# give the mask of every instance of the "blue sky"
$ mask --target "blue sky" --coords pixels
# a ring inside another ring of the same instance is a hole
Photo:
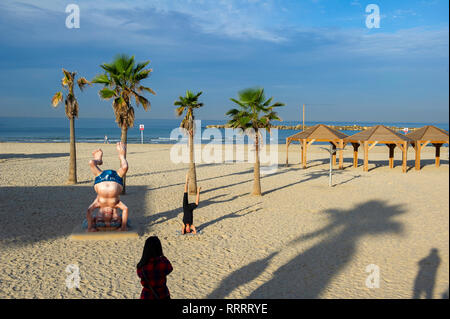
[[[318,121],[449,122],[449,4],[447,0],[372,1],[350,0],[213,0],[155,0],[113,1],[1,0],[0,8],[0,116],[21,116],[54,117],[64,116],[63,106],[55,111],[50,105],[51,96],[60,89],[61,67],[72,70],[90,79],[101,72],[99,64],[110,61],[118,53],[134,54],[138,61],[150,60],[154,72],[144,84],[153,88],[158,95],[149,97],[152,104],[151,111],[136,110],[136,118],[175,118],[173,101],[187,89],[203,92],[202,99],[206,106],[197,112],[200,119],[224,119],[226,111],[234,105],[229,101],[241,88],[264,86],[267,95],[287,105],[278,112],[284,120],[301,120],[301,103],[307,103],[307,120]],[[97,93],[100,87],[94,86],[77,95],[80,105],[80,117],[113,117],[111,102],[100,100]],[[80,6],[80,29],[67,29],[65,8],[70,2]],[[371,3],[378,4],[381,13],[380,28],[367,29],[365,7]]]

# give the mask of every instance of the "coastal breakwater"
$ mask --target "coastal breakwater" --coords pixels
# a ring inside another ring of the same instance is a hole
[[[341,131],[362,131],[367,129],[371,127],[372,126],[364,126],[353,124],[355,125],[326,125],[329,127],[336,130]],[[304,125],[301,124],[297,125],[272,125],[271,128],[275,128],[281,130],[303,130],[302,126]],[[226,124],[224,125],[207,125],[206,128],[229,128],[231,127]],[[403,131],[404,127],[386,126],[387,127],[395,131]],[[418,128],[408,128],[410,132]],[[307,129],[313,126],[308,126],[306,124],[304,129]]]

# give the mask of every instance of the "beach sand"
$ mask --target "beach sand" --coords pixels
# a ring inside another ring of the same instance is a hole
[[[380,145],[370,151],[370,172],[362,172],[362,151],[358,168],[352,168],[352,147],[346,147],[344,170],[335,170],[334,187],[328,187],[328,154],[316,145],[308,149],[308,167],[305,171],[299,164],[299,146],[294,144],[289,151],[290,167],[280,166],[277,172],[261,177],[262,197],[250,196],[253,180],[253,165],[248,163],[197,164],[198,185],[202,186],[201,205],[194,212],[194,223],[203,234],[192,236],[177,235],[182,225],[182,199],[185,175],[189,164],[170,162],[170,145],[128,145],[127,195],[120,197],[130,210],[130,220],[140,228],[141,236],[137,238],[94,241],[74,241],[69,238],[74,228],[82,222],[87,208],[95,197],[92,177],[88,165],[93,148],[100,147],[104,150],[104,168],[118,169],[119,163],[114,145],[92,144],[77,144],[78,185],[67,185],[69,144],[0,143],[0,298],[139,298],[141,289],[135,267],[140,258],[145,238],[156,234],[161,240],[164,252],[175,268],[166,281],[173,298],[412,298],[415,289],[433,292],[433,298],[441,298],[449,289],[449,179],[448,148],[442,148],[441,168],[434,167],[434,148],[427,147],[422,154],[424,168],[420,171],[414,170],[414,150],[410,147],[408,155],[410,170],[404,175],[401,170],[401,153],[396,149],[394,170],[387,167],[388,148]],[[79,267],[81,280],[79,290],[66,288],[66,267],[71,264]],[[371,264],[379,268],[379,288],[367,288],[366,283]],[[279,145],[279,163],[285,163],[285,145]],[[429,256],[432,249],[438,249],[437,254]]]

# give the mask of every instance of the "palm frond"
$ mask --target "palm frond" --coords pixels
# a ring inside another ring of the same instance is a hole
[[[250,88],[238,92],[238,99],[231,98],[229,99],[240,107],[238,108],[233,108],[226,112],[226,115],[230,116],[231,118],[228,123],[232,128],[240,128],[245,130],[251,128],[257,131],[262,128],[270,128],[272,120],[282,120],[278,117],[277,113],[272,110],[273,107],[278,106],[283,106],[284,104],[277,102],[271,105],[273,98],[265,99],[264,88]]]
[[[232,109],[228,111],[224,114],[233,116],[239,113],[240,111],[237,109]]]
[[[73,81],[75,74],[76,73],[68,71],[63,68],[62,70],[64,74],[64,76],[67,80],[69,83],[69,81]]]
[[[178,100],[174,101],[174,106],[177,106],[175,113],[177,116],[181,116],[186,110],[186,114],[180,125],[182,127],[192,132],[195,128],[193,123],[194,117],[193,109],[198,108],[203,106],[204,104],[198,101],[198,99],[202,92],[194,93],[190,90],[186,90],[185,96],[179,96]]]
[[[271,102],[273,99],[273,97],[270,98],[266,101],[265,102],[263,105],[263,107],[265,107],[269,106]]]
[[[99,66],[105,71],[112,74],[118,73],[118,71],[115,65],[113,64],[103,64]]]
[[[176,107],[175,114],[176,112],[176,116],[180,117],[184,112],[185,108],[185,106],[181,106],[177,108]]]
[[[60,92],[55,93],[55,94],[52,98],[51,102],[53,107],[57,107],[60,102],[61,102],[63,98],[63,94],[61,90]]]
[[[67,87],[69,83],[69,79],[65,76],[61,79],[61,84],[63,88]]]
[[[99,95],[101,99],[109,99],[115,96],[117,96],[115,91],[110,89],[106,87],[105,87],[99,91]]]
[[[144,79],[148,78],[149,74],[153,71],[150,69],[146,69],[148,70],[144,70],[138,73],[134,76],[134,81],[138,82]]]
[[[144,110],[148,110],[150,107],[150,101],[149,101],[143,96],[136,94],[134,94],[135,99],[136,101],[136,105],[137,105],[141,104],[144,109]]]
[[[148,87],[140,86],[138,88],[138,92],[140,92],[145,91],[150,93],[154,95],[156,95],[156,92],[152,89]]]
[[[124,54],[117,54],[111,63],[105,63],[99,66],[106,72],[103,74],[95,77],[92,81],[93,83],[104,84],[105,86],[99,93],[100,97],[104,99],[113,99],[112,104],[117,124],[121,127],[132,127],[134,124],[134,109],[132,105],[132,100],[134,100],[133,104],[137,107],[140,105],[147,111],[151,105],[150,101],[142,93],[148,93],[156,95],[156,92],[150,88],[142,85],[139,83],[150,75],[151,69],[144,69],[148,66],[149,61],[135,63],[135,57]]]
[[[77,80],[78,87],[79,87],[82,92],[84,88],[87,85],[91,85],[91,84],[86,78],[82,77]]]
[[[150,62],[151,61],[144,61],[146,62],[137,63],[135,68],[133,69],[133,73],[136,74],[146,67]]]
[[[102,74],[95,76],[91,81],[91,83],[95,83],[100,84],[110,85],[111,83],[110,79],[109,79],[107,74]]]
[[[277,102],[272,105],[270,106],[273,107],[278,107],[285,106],[285,104],[280,102]]]

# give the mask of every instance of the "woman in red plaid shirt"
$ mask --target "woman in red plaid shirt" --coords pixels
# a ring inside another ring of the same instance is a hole
[[[162,248],[160,241],[157,236],[151,236],[146,240],[141,260],[137,265],[137,274],[141,281],[143,287],[140,298],[143,299],[170,299],[170,294],[166,284],[166,276],[172,272],[173,268],[168,259],[163,255]]]

